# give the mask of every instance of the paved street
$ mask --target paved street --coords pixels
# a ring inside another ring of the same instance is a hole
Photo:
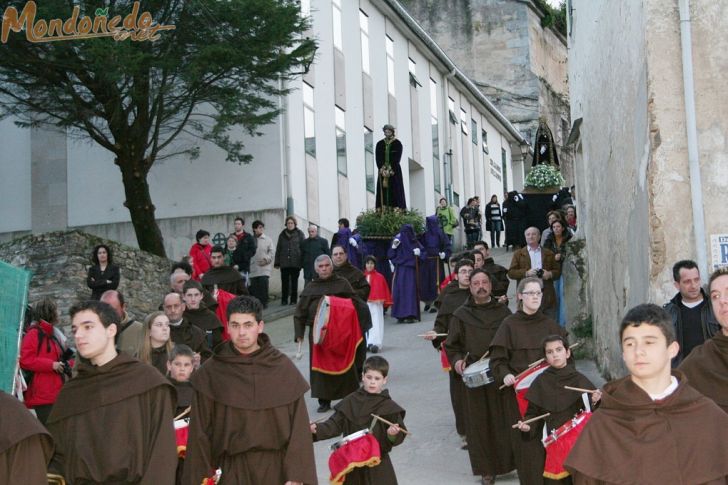
[[[389,361],[391,367],[388,384],[392,398],[408,411],[405,421],[412,435],[390,453],[400,484],[462,485],[478,483],[478,479],[471,474],[467,451],[460,449],[460,440],[455,431],[453,414],[450,405],[447,376],[441,369],[438,356],[431,344],[415,336],[432,328],[435,314],[423,314],[423,322],[413,324],[397,324],[395,320],[387,317],[385,321],[384,349],[379,353]],[[266,330],[275,345],[293,358],[297,349],[293,341],[293,329],[292,316],[266,324]],[[328,447],[334,440],[315,444],[316,460],[320,483],[328,483],[328,467],[327,462],[330,452]],[[592,362],[578,362],[578,367],[596,383],[602,383]],[[303,358],[296,362],[303,375],[308,378],[308,356],[305,352]],[[497,479],[499,484],[518,484],[515,472]],[[309,398],[308,409],[312,420],[323,417],[316,413],[317,402]],[[495,260],[507,267],[511,256],[499,250]],[[512,283],[511,293],[515,290]]]

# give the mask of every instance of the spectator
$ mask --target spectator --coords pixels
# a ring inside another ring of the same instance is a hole
[[[491,242],[490,247],[500,247],[500,234],[503,230],[502,214],[501,207],[498,201],[497,195],[493,194],[490,201],[485,207],[486,225],[486,230],[490,232],[490,236]]]
[[[223,248],[219,246],[214,246],[210,253],[210,258],[211,266],[201,279],[201,284],[207,292],[214,293],[216,287],[219,289],[235,295],[248,294],[243,275],[231,267],[224,264],[224,252]],[[216,304],[205,304],[209,308],[216,307]]]
[[[106,244],[99,244],[93,248],[92,255],[92,259],[93,265],[88,269],[87,282],[87,286],[92,290],[91,299],[95,300],[99,300],[102,294],[108,290],[114,290],[118,288],[120,280],[120,271],[119,267],[113,264],[113,255],[111,250]]]
[[[244,279],[247,287],[249,283],[250,261],[256,251],[256,240],[252,235],[244,230],[245,220],[241,217],[236,217],[234,223],[235,230],[234,234],[237,239],[237,245],[233,257],[234,264],[240,272]]]
[[[467,247],[472,248],[473,243],[479,239],[482,219],[479,211],[476,206],[476,202],[475,198],[469,198],[466,206],[461,209],[460,215],[464,222],[464,227],[466,235]]]
[[[340,232],[342,229],[346,229],[350,228],[350,221],[346,218],[342,218],[338,220],[338,228],[337,232],[333,234],[330,247],[333,248],[338,242],[340,236]]]
[[[573,206],[568,206],[566,209],[566,219],[569,229],[576,233],[577,230],[577,223],[576,208]]]
[[[20,351],[20,367],[25,371],[32,373],[28,383],[28,387],[24,394],[25,405],[29,408],[34,410],[41,423],[45,424],[60,391],[66,379],[70,377],[70,366],[72,362],[62,359],[66,348],[66,339],[62,332],[56,327],[59,317],[56,303],[48,297],[42,299],[33,306],[33,316],[35,321],[30,327],[23,338]]]
[[[196,281],[200,281],[203,275],[207,272],[211,265],[210,258],[210,253],[212,248],[210,244],[210,232],[203,230],[199,230],[196,234],[196,243],[193,244],[189,251],[190,260],[193,270],[192,278]]]
[[[144,332],[144,326],[139,322],[134,320],[127,312],[127,306],[122,293],[114,290],[107,290],[101,297],[100,301],[106,303],[111,306],[116,313],[118,317],[117,331],[115,337],[115,342],[118,349],[132,357],[137,358],[143,344]]]
[[[190,275],[182,271],[175,271],[170,276],[170,288],[177,293],[182,294],[184,284],[190,279]]]
[[[558,307],[557,314],[557,321],[563,328],[566,324],[566,311],[564,299],[564,276],[561,270],[566,254],[566,244],[572,237],[570,232],[561,219],[556,219],[550,226],[551,232],[542,247],[550,250],[554,253],[554,257],[560,269],[561,276],[554,279],[554,289],[556,294]]]
[[[262,221],[257,220],[252,223],[254,235],[256,239],[256,251],[253,257],[250,268],[250,294],[258,299],[262,303],[263,308],[267,308],[269,299],[269,279],[272,271],[275,254],[272,240],[264,232],[265,227]]]
[[[318,227],[314,224],[310,224],[308,228],[308,233],[309,237],[304,240],[301,247],[302,255],[302,264],[305,283],[308,284],[316,275],[314,267],[314,262],[318,256],[325,254],[330,255],[328,242],[323,238],[318,235]]]
[[[441,197],[435,214],[438,218],[440,226],[449,239],[451,244],[453,243],[454,233],[455,228],[458,227],[459,223],[457,215],[452,207],[448,205],[445,197]]]
[[[290,216],[285,219],[286,228],[280,233],[275,253],[274,268],[280,268],[282,288],[281,301],[281,305],[288,305],[290,296],[290,305],[296,305],[298,298],[298,281],[301,269],[302,252],[301,247],[305,237],[301,230],[297,228],[297,223],[294,217]]]
[[[503,216],[505,220],[506,232],[505,243],[506,251],[510,245],[515,250],[525,246],[524,233],[526,229],[526,204],[523,196],[516,191],[508,192],[503,204]]]
[[[549,227],[544,230],[541,237],[541,245],[543,246],[546,242],[552,232],[551,227],[550,227],[553,222],[558,220],[562,222],[563,227],[567,228],[570,235],[574,235],[572,230],[568,229],[564,212],[557,210],[552,210],[547,213],[547,219]]]
[[[226,242],[226,247],[224,253],[224,264],[231,267],[236,270],[239,270],[238,266],[234,264],[233,258],[233,254],[237,246],[237,237],[234,235],[230,235]]]
[[[173,346],[170,334],[170,325],[168,317],[161,311],[150,313],[145,320],[145,329],[144,340],[140,354],[139,360],[148,364],[154,367],[163,375],[167,376],[167,362]]]

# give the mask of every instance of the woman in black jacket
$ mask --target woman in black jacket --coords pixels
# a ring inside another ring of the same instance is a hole
[[[501,206],[498,201],[498,197],[494,194],[491,198],[490,202],[485,206],[486,230],[490,232],[491,248],[496,247],[500,247],[500,235],[503,230],[503,226]]]
[[[120,280],[120,272],[119,267],[113,264],[113,257],[111,249],[106,244],[100,244],[95,246],[92,252],[92,258],[93,265],[88,269],[87,282],[87,286],[92,290],[91,299],[96,300],[100,300],[101,295],[108,290],[114,290],[118,288]]]
[[[274,267],[280,268],[282,289],[281,290],[281,304],[286,306],[289,302],[289,295],[291,306],[297,304],[298,288],[298,281],[301,269],[302,257],[301,246],[306,237],[301,230],[297,228],[297,223],[294,217],[290,216],[285,219],[286,228],[279,235],[275,254]]]

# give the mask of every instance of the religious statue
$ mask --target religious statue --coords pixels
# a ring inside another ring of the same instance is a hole
[[[539,125],[536,134],[534,153],[532,166],[534,167],[540,164],[552,165],[558,168],[559,164],[558,156],[552,133],[547,124],[545,118],[541,117],[539,121]]]
[[[383,126],[384,138],[377,143],[375,151],[376,162],[378,170],[375,208],[380,209],[384,207],[406,209],[406,203],[404,189],[402,170],[400,164],[403,151],[402,143],[395,136],[395,128],[390,123]]]

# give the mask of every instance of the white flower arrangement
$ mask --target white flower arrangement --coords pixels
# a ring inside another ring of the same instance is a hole
[[[565,181],[559,170],[554,165],[540,164],[530,170],[526,178],[525,185],[528,186],[543,189],[549,187],[560,187],[565,185]]]

